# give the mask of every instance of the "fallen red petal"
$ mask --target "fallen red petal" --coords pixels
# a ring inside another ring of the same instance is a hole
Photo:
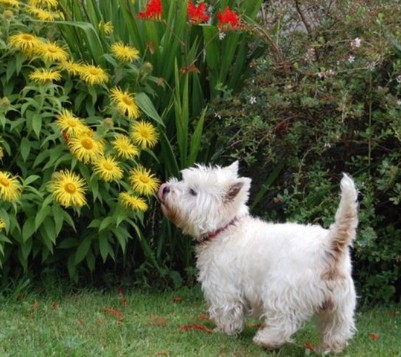
[[[183,325],[179,328],[179,330],[185,332],[185,331],[194,330],[198,330],[207,333],[212,333],[213,331],[213,330],[201,324],[197,323],[193,323],[189,324]]]
[[[161,316],[152,316],[151,318],[153,326],[163,327],[169,323],[169,320]]]
[[[314,351],[314,347],[311,343],[307,342],[304,343],[305,348],[311,351]]]
[[[185,300],[181,297],[175,297],[172,299],[174,303],[179,303],[184,301]]]
[[[121,322],[124,318],[124,316],[122,312],[116,309],[109,307],[104,307],[103,310],[107,313],[116,317],[117,319],[117,320]]]
[[[198,320],[203,321],[209,322],[211,321],[209,315],[205,314],[200,314],[197,316]]]
[[[370,339],[374,341],[377,341],[378,339],[378,335],[376,333],[372,332],[371,334],[370,332]]]

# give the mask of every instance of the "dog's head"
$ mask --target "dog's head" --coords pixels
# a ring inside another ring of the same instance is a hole
[[[237,161],[227,167],[209,167],[202,165],[187,169],[181,171],[183,180],[179,181],[174,178],[163,184],[159,188],[158,195],[164,215],[177,226],[182,229],[183,233],[188,234],[201,241],[204,236],[213,232],[226,225],[234,219],[247,214],[248,210],[246,203],[248,199],[251,179],[243,177],[238,177],[238,163]]]

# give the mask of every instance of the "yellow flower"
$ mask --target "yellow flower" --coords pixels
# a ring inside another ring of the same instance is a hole
[[[8,20],[12,20],[14,18],[14,14],[13,11],[9,10],[4,10],[3,15],[4,19]],[[0,4],[1,2],[1,0],[0,0]]]
[[[151,171],[141,166],[138,167],[130,171],[130,180],[131,184],[136,192],[137,192],[141,195],[145,195],[147,196],[152,194],[156,192],[159,186],[160,182],[155,176],[149,172]]]
[[[18,0],[0,0],[0,4],[3,5],[18,7],[19,7],[20,3]]]
[[[34,81],[39,83],[44,84],[51,81],[59,81],[61,80],[61,76],[60,72],[41,68],[38,68],[29,74],[29,78]]]
[[[95,161],[94,164],[94,172],[99,175],[101,179],[107,182],[120,180],[123,176],[123,171],[119,166],[117,162],[113,158],[109,157],[101,157]]]
[[[146,147],[150,148],[154,147],[157,143],[158,139],[158,134],[155,127],[151,124],[147,122],[143,121],[139,121],[134,123],[131,127],[131,137],[134,143],[142,147]]]
[[[91,129],[89,128],[82,119],[75,117],[71,111],[63,109],[60,114],[56,116],[57,120],[56,121],[57,126],[64,132],[68,135],[76,136]]]
[[[58,6],[58,0],[29,0],[29,5],[35,7],[39,6],[56,7]]]
[[[82,69],[82,65],[71,60],[66,60],[68,61],[62,61],[59,66],[60,69],[63,70],[67,71],[70,75],[79,75]]]
[[[9,107],[11,103],[8,97],[4,96],[5,97],[1,98],[0,103],[0,105],[4,107],[4,108],[8,108]]]
[[[148,207],[147,203],[141,198],[135,195],[132,195],[127,192],[121,192],[119,195],[120,202],[126,207],[129,209],[134,210],[145,211],[149,208]]]
[[[108,79],[108,75],[105,70],[98,66],[91,65],[85,64],[86,65],[81,65],[80,68],[79,74],[80,78],[88,84],[90,85],[103,84],[107,82],[109,78]]]
[[[23,33],[19,34],[13,35],[9,37],[9,42],[11,46],[17,49],[22,51],[25,55],[31,56],[35,53],[42,44],[42,43],[39,38],[33,35],[26,33]]]
[[[12,202],[18,200],[21,194],[22,187],[17,178],[13,176],[8,172],[0,171],[0,199],[1,199],[5,201]]]
[[[131,46],[118,42],[119,43],[114,43],[111,47],[111,51],[116,58],[124,62],[129,62],[135,60],[139,58],[139,51],[135,48]]]
[[[55,20],[55,16],[54,13],[37,7],[32,6],[29,10],[38,20],[43,21],[53,21]]]
[[[103,155],[104,148],[104,144],[102,140],[96,139],[92,137],[92,135],[85,133],[75,137],[72,137],[69,142],[69,147],[71,152],[76,156],[78,160],[82,161],[84,163],[94,162],[98,157]]]
[[[109,21],[105,23],[102,21],[101,21],[98,26],[100,30],[102,30],[106,35],[110,35],[112,33],[114,29],[112,24],[111,21]]]
[[[84,180],[79,176],[68,170],[60,171],[54,173],[49,185],[52,192],[53,199],[61,205],[65,207],[80,207],[86,204],[85,193],[86,187]]]
[[[129,159],[134,157],[138,155],[139,154],[139,150],[131,143],[130,139],[126,135],[120,134],[116,134],[112,143],[113,148],[114,148],[119,156],[125,159]]]
[[[110,96],[112,101],[116,104],[118,112],[119,112],[123,115],[125,115],[129,118],[137,118],[139,115],[139,109],[135,101],[134,95],[126,91],[122,91],[121,89],[115,87],[111,89],[111,94]]]
[[[62,62],[67,60],[69,56],[68,52],[63,48],[53,42],[46,42],[48,43],[43,43],[39,46],[38,51],[38,55],[40,55],[45,61],[52,62]]]
[[[0,231],[4,230],[6,227],[6,225],[3,219],[1,217],[0,220]]]

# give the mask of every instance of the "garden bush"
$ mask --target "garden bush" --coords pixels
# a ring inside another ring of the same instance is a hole
[[[148,210],[150,198],[158,188],[159,180],[151,170],[157,160],[152,150],[158,141],[159,135],[157,127],[163,124],[148,95],[149,79],[142,69],[144,65],[137,48],[108,38],[108,51],[101,55],[109,60],[107,67],[75,57],[59,33],[56,21],[64,16],[56,9],[57,1],[1,1],[0,24],[0,78],[1,82],[0,129],[1,166],[0,175],[0,260],[2,278],[13,277],[24,271],[42,271],[51,267],[66,269],[74,280],[78,279],[80,266],[90,271],[108,260],[122,260],[127,253],[127,243],[133,240],[146,259],[153,260],[150,244],[144,234],[144,212]]]
[[[223,88],[235,92],[249,73],[249,62],[261,53],[257,41],[251,41],[254,23],[261,1],[251,3],[231,1],[212,2],[212,7],[180,0],[168,1],[26,0],[0,0],[0,161],[0,276],[5,280],[28,273],[39,274],[65,270],[76,281],[88,272],[104,273],[107,267],[124,274],[130,269],[143,278],[167,278],[179,284],[181,279],[177,271],[189,271],[192,264],[191,241],[175,233],[167,223],[159,224],[161,218],[152,198],[161,179],[170,176],[199,159],[206,104]]]
[[[209,149],[215,153],[214,161],[224,163],[239,158],[243,163],[242,173],[254,178],[253,194],[251,200],[253,213],[275,220],[290,220],[327,225],[331,223],[338,203],[339,183],[342,172],[347,172],[355,178],[360,191],[360,222],[357,240],[354,246],[354,272],[361,301],[387,301],[401,298],[401,223],[399,214],[401,198],[401,48],[400,5],[398,1],[314,1],[294,1],[267,2],[263,12],[263,22],[259,34],[269,47],[265,55],[253,64],[254,72],[238,96],[224,90],[211,108],[205,124],[207,128],[204,141],[215,144]]]

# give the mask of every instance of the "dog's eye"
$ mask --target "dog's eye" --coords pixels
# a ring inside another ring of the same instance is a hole
[[[190,189],[189,192],[192,196],[196,196],[197,194],[197,193],[194,189]]]

